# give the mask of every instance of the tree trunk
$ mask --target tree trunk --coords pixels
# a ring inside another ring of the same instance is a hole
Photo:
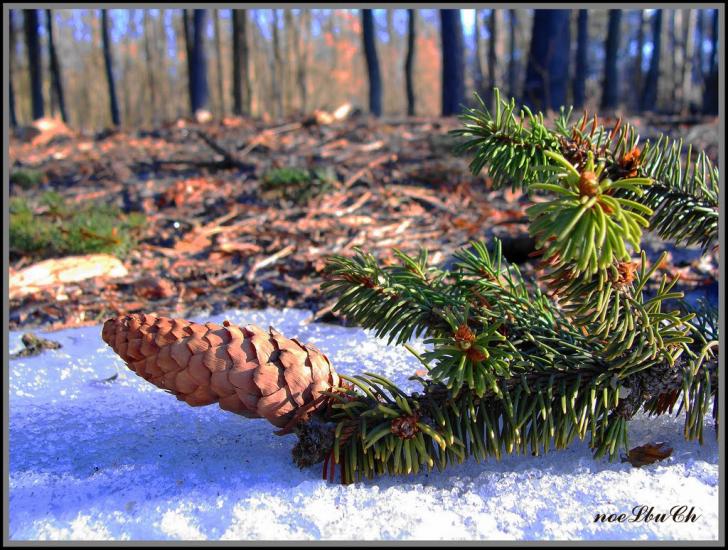
[[[219,9],[213,9],[214,39],[216,58],[217,80],[217,92],[219,104],[219,114],[221,118],[225,116],[225,97],[223,91],[223,73],[222,64],[221,43],[219,17]]]
[[[68,124],[68,120],[63,91],[61,69],[58,60],[54,43],[53,30],[52,10],[46,8],[46,23],[48,38],[48,44],[50,64],[52,88],[54,92],[59,108],[63,122]]]
[[[641,109],[644,111],[652,111],[656,109],[658,94],[658,87],[660,64],[660,55],[662,35],[662,9],[656,9],[653,15],[652,22],[652,43],[653,47],[650,62],[649,69],[645,79],[645,84],[642,94]]]
[[[397,73],[395,61],[399,51],[396,45],[396,33],[393,19],[394,9],[385,9],[386,21],[386,30],[388,39],[385,54],[387,61],[385,64],[387,71],[385,80],[389,83],[385,88],[385,111],[397,111],[398,99],[398,94],[392,92],[400,87],[396,83],[397,77]]]
[[[110,107],[112,123],[116,128],[121,125],[114,80],[113,68],[113,64],[110,39],[109,34],[109,26],[107,10],[102,8],[101,12],[102,26],[102,35],[103,49],[110,103]]]
[[[38,14],[38,10],[24,10],[24,20],[26,44],[28,55],[28,62],[30,77],[32,109],[32,115],[34,120],[43,118],[44,114],[43,86],[42,81],[42,64],[38,30],[39,21]]]
[[[382,111],[382,89],[379,64],[376,50],[374,26],[372,10],[368,9],[361,10],[363,43],[369,80],[369,105],[370,113],[375,116],[380,116]]]
[[[483,69],[481,59],[481,40],[480,33],[481,11],[476,9],[473,29],[474,37],[474,87],[476,92],[482,97],[484,96],[484,80]]]
[[[133,67],[131,52],[132,37],[136,34],[134,31],[135,27],[134,23],[135,13],[136,10],[130,9],[128,15],[128,23],[124,37],[122,49],[124,53],[122,67],[122,76],[121,81],[123,105],[123,109],[125,125],[132,126],[136,125],[134,118],[135,111],[132,107],[132,95],[131,91],[132,87],[137,88],[136,82],[132,82],[133,76],[132,65]]]
[[[14,92],[12,84],[12,76],[9,76],[9,100],[10,122],[10,127],[15,129],[18,125],[16,115]]]
[[[668,21],[669,27],[670,53],[671,51],[670,62],[670,83],[671,103],[670,108],[672,112],[675,112],[679,103],[679,86],[680,44],[679,46],[677,27],[677,9],[670,9],[668,13],[669,17]]]
[[[152,31],[152,26],[150,18],[150,10],[146,8],[143,12],[143,22],[142,22],[144,38],[144,48],[147,73],[147,80],[149,91],[149,105],[151,108],[151,119],[153,127],[157,127],[159,122],[159,111],[157,107],[157,94],[155,78],[155,63],[152,54],[152,48],[151,43],[153,39],[150,35]]]
[[[240,117],[243,113],[242,90],[241,86],[242,82],[241,65],[241,35],[239,15],[239,10],[235,9],[231,9],[232,37],[232,58],[233,80],[233,114]]]
[[[250,70],[250,54],[248,34],[248,10],[240,10],[240,24],[241,38],[240,38],[242,70],[243,74],[243,95],[244,113],[250,117],[252,114],[252,101],[253,97],[252,84]]]
[[[440,9],[441,31],[442,61],[442,116],[451,116],[459,113],[464,101],[465,90],[464,81],[464,52],[463,35],[460,10],[452,9]]]
[[[517,17],[515,9],[509,9],[509,52],[508,71],[509,95],[514,98],[517,96],[517,71],[515,55],[516,47],[516,33]]]
[[[17,49],[17,38],[14,21],[15,15],[14,10],[9,10],[8,14],[9,24],[9,45],[10,49],[8,57],[9,59],[9,66],[8,71],[9,77],[8,81],[9,91],[9,100],[10,122],[11,128],[16,128],[18,124],[15,105],[13,79],[14,77],[14,68],[16,64],[15,57]]]
[[[159,59],[159,65],[157,68],[157,77],[159,96],[162,100],[160,111],[161,120],[169,120],[175,116],[174,111],[174,103],[173,98],[175,95],[171,86],[169,65],[171,56],[168,55],[166,9],[159,9],[156,26],[153,24],[155,40],[154,41],[157,59]]]
[[[280,49],[280,43],[278,25],[278,10],[271,10],[273,15],[272,24],[273,58],[272,79],[272,94],[274,101],[274,110],[273,114],[275,118],[279,118],[283,115],[282,94],[282,61]]]
[[[293,10],[290,8],[284,10],[284,25],[285,47],[283,66],[284,77],[282,81],[282,86],[285,100],[284,109],[286,113],[290,113],[294,111],[294,94],[296,86],[295,83],[297,79],[297,64],[294,59],[300,57],[295,53],[299,46],[299,38],[300,30],[294,21],[293,16]]]
[[[637,34],[637,48],[635,65],[634,76],[636,99],[632,104],[639,110],[640,97],[643,87],[643,82],[644,78],[642,65],[643,65],[644,54],[643,54],[645,38],[644,28],[645,22],[645,10],[639,10],[639,16]]]
[[[193,103],[193,98],[194,94],[193,89],[193,75],[194,71],[193,66],[193,43],[194,39],[193,35],[191,18],[188,9],[183,9],[183,26],[185,39],[188,91],[188,95],[190,102],[190,109],[194,112]]]
[[[247,10],[232,9],[231,12],[232,26],[233,52],[233,113],[239,116],[244,115],[250,116],[250,100],[251,94],[248,61],[247,32]]]
[[[192,28],[193,40],[192,48],[191,81],[191,110],[194,117],[199,111],[207,110],[208,102],[208,90],[206,61],[204,45],[204,40],[206,16],[206,10],[202,9],[195,9],[193,12],[193,24]]]
[[[589,13],[587,9],[578,9],[577,34],[577,43],[575,65],[575,72],[572,83],[573,104],[575,108],[580,109],[584,107],[585,99],[585,89],[586,75],[587,71],[589,38],[588,35],[588,19]]]
[[[697,87],[702,90],[704,78],[704,71],[703,44],[705,36],[704,27],[704,9],[697,9],[696,26],[696,36],[695,59],[693,67],[693,79]]]
[[[619,87],[618,64],[622,10],[614,9],[609,10],[608,30],[605,45],[605,59],[604,78],[602,86],[603,90],[601,101],[601,108],[604,110],[612,110],[617,108],[619,103]]]
[[[415,104],[415,100],[413,74],[413,70],[416,42],[416,11],[413,9],[407,9],[408,17],[407,53],[404,66],[406,87],[407,107],[407,112],[408,116],[415,116],[416,111]]]
[[[301,109],[302,113],[306,113],[308,108],[307,99],[307,75],[308,53],[308,45],[311,35],[311,14],[310,9],[303,9],[301,15],[301,29],[298,35],[299,40],[297,46],[298,54],[296,78],[299,91]]]
[[[489,32],[488,47],[488,76],[487,105],[492,108],[493,107],[494,89],[496,85],[496,75],[497,67],[496,48],[498,31],[497,22],[497,9],[490,9],[489,24],[488,28]]]
[[[711,40],[711,51],[709,61],[709,69],[705,84],[703,99],[703,110],[705,114],[719,115],[719,92],[718,65],[717,57],[718,53],[718,25],[719,9],[713,9]]]
[[[534,109],[541,110],[553,109],[557,110],[566,103],[566,95],[569,73],[570,30],[569,21],[570,10],[537,9],[534,14],[532,35],[523,96],[527,104]]]
[[[686,115],[689,111],[693,96],[693,72],[694,50],[695,45],[693,32],[696,15],[693,9],[682,10],[683,18],[683,34],[682,39],[683,47],[683,61],[681,77],[681,96],[682,102],[681,109],[681,113]]]

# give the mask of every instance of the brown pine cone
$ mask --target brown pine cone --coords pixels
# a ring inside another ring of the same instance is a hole
[[[322,407],[325,398],[313,403],[321,394],[339,386],[339,378],[325,355],[313,346],[287,338],[271,327],[267,332],[252,324],[241,328],[225,322],[223,326],[212,323],[199,324],[180,319],[173,319],[145,314],[133,314],[107,320],[103,326],[102,337],[135,373],[159,387],[169,391],[192,406],[203,406],[218,402],[221,408],[251,418],[265,418],[278,427],[285,427],[297,413],[303,421],[314,411]]]

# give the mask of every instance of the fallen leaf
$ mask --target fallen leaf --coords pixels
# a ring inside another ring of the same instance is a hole
[[[636,447],[628,451],[627,457],[624,461],[630,462],[633,466],[638,467],[651,464],[669,457],[674,450],[662,441],[657,443],[650,443]]]
[[[107,254],[92,254],[82,256],[70,256],[58,259],[51,259],[42,261],[11,274],[9,285],[9,294],[11,299],[19,298],[38,291],[59,287],[65,283],[73,283],[95,277],[123,277],[129,273],[119,259]]]

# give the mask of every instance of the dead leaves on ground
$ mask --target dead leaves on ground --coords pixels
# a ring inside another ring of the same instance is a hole
[[[10,163],[43,171],[50,186],[70,200],[115,203],[126,211],[143,211],[149,220],[139,244],[123,262],[130,275],[119,278],[94,277],[16,297],[11,302],[11,330],[27,325],[52,324],[59,326],[90,323],[105,316],[149,308],[162,314],[188,316],[199,310],[213,311],[249,307],[296,307],[325,312],[332,302],[318,291],[327,257],[333,254],[352,254],[355,246],[365,247],[386,265],[394,260],[392,248],[415,254],[420,247],[428,248],[433,262],[444,262],[472,239],[526,235],[525,208],[529,200],[519,192],[489,189],[487,175],[471,176],[466,158],[443,154],[441,144],[458,124],[457,120],[426,119],[374,120],[344,108],[329,117],[293,120],[273,125],[264,121],[232,117],[219,122],[178,121],[152,130],[106,132],[91,138],[79,135],[40,144],[10,140]],[[308,169],[324,168],[333,171],[334,189],[299,205],[283,199],[264,198],[260,192],[262,176],[271,169],[292,166]]]

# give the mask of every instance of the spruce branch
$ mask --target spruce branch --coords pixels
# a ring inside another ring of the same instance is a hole
[[[427,253],[423,250],[418,258],[412,258],[401,252],[395,251],[401,265],[381,267],[373,256],[356,247],[354,258],[348,258],[338,255],[330,257],[326,268],[327,280],[321,286],[323,292],[338,293],[340,297],[334,309],[364,328],[374,329],[378,337],[388,336],[389,342],[404,343],[414,335],[436,333],[447,326],[445,311],[453,301],[458,302],[456,290],[443,282],[445,274],[427,265]]]
[[[542,113],[533,114],[527,107],[522,107],[517,117],[515,99],[508,102],[501,99],[499,90],[495,88],[494,93],[495,112],[491,114],[480,96],[474,95],[481,108],[467,109],[461,118],[465,127],[452,131],[453,135],[469,138],[454,149],[456,153],[475,152],[469,167],[473,174],[477,174],[486,166],[496,188],[509,184],[515,187],[523,187],[539,178],[539,167],[549,166],[550,162],[544,152],[558,150],[558,140],[556,135],[547,128]]]
[[[538,455],[588,438],[595,458],[606,456],[613,460],[628,446],[628,420],[641,409],[651,415],[675,413],[685,416],[684,437],[702,442],[704,420],[711,408],[718,427],[718,313],[706,304],[690,307],[674,289],[677,281],[663,276],[653,293],[646,290],[662,260],[650,264],[644,251],[636,263],[630,254],[640,251],[642,231],[653,227],[664,236],[709,246],[717,226],[718,172],[702,153],[683,170],[681,145],[663,140],[639,150],[636,129],[618,122],[610,131],[585,114],[573,124],[565,109],[549,130],[542,115],[523,110],[515,117],[515,101],[503,102],[496,91],[496,110],[471,109],[464,116],[464,150],[474,151],[473,172],[488,166],[495,183],[521,185],[540,201],[527,210],[543,258],[533,281],[504,259],[500,241],[474,242],[456,254],[450,270],[429,265],[426,250],[413,257],[395,250],[395,265],[382,266],[372,255],[356,248],[354,257],[334,256],[329,259],[323,291],[339,296],[334,310],[389,341],[404,344],[426,366],[429,377],[412,376],[421,387],[410,394],[377,372],[348,376],[336,372],[321,351],[271,330],[199,323],[144,315],[125,316],[106,322],[102,336],[135,372],[193,405],[215,403],[244,416],[266,417],[284,433],[295,431],[300,438],[293,457],[301,467],[323,461],[324,477],[334,479],[337,468],[344,483],[386,473],[396,475],[447,467],[473,457],[478,461],[513,453]],[[424,336],[427,350],[419,355],[406,343],[416,336]]]
[[[551,129],[547,126],[542,113],[533,113],[525,107],[517,110],[515,100],[504,101],[496,88],[494,113],[488,110],[479,96],[475,94],[480,108],[467,108],[462,116],[463,127],[451,132],[466,139],[456,150],[460,152],[474,152],[470,166],[473,175],[486,168],[495,188],[509,185],[526,189],[533,183],[551,183],[559,163],[554,161],[550,154],[559,154],[580,170],[591,153],[596,164],[603,164],[606,176],[612,180],[635,178],[649,178],[654,182],[643,194],[627,188],[617,190],[614,195],[639,203],[652,211],[649,221],[651,229],[663,238],[687,245],[698,244],[705,250],[717,241],[719,196],[719,171],[703,151],[693,156],[692,148],[661,135],[656,143],[647,141],[641,151],[638,146],[640,137],[635,127],[620,120],[608,131],[595,115],[590,118],[586,112],[572,123],[571,110],[562,108]]]
[[[653,213],[650,219],[650,228],[663,238],[687,245],[698,244],[705,251],[718,240],[719,202],[719,172],[704,152],[700,151],[694,161],[692,146],[684,147],[682,141],[675,141],[663,136],[654,144],[647,142],[643,148],[640,161],[642,174],[653,179],[655,183],[642,197],[630,197],[651,209]]]

